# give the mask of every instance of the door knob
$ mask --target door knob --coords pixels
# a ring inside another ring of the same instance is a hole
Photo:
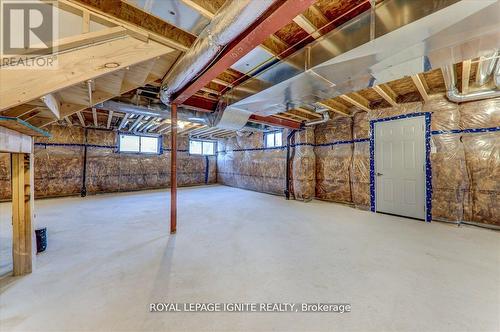
[[[384,174],[377,172],[376,175],[378,176],[382,176]]]

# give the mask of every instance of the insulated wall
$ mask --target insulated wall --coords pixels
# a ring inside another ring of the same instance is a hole
[[[117,152],[117,132],[93,129],[87,129],[87,149],[86,186],[88,194],[162,188],[170,186],[170,136],[163,137],[163,153],[159,155],[151,155]],[[47,129],[53,134],[51,138],[36,139],[35,146],[35,198],[75,195],[80,193],[83,182],[83,169],[85,142],[85,129],[78,127],[53,126]],[[216,182],[216,157],[195,156],[188,153],[188,137],[178,137],[178,167],[177,178],[179,186],[197,185]],[[8,154],[1,154],[0,159],[0,199],[5,200],[10,199],[10,179],[9,168],[10,162]]]
[[[259,132],[255,132],[245,136],[237,136],[225,139],[219,141],[218,145],[217,166],[217,178],[219,183],[240,188],[279,195],[284,195],[285,182],[286,149],[282,147],[278,148],[264,148],[264,140],[263,133]],[[286,139],[286,132],[283,135],[283,143]]]
[[[443,96],[433,96],[427,103],[417,102],[403,103],[395,107],[375,109],[370,112],[354,110],[352,118],[331,113],[331,118],[328,122],[297,132],[292,142],[291,157],[293,166],[291,170],[292,195],[299,200],[317,199],[348,204],[363,209],[370,209],[370,121],[415,113],[431,113],[430,154],[432,185],[432,219],[453,221],[468,221],[500,225],[500,98],[460,104],[451,103]],[[228,139],[221,143],[222,150],[218,156],[218,179],[220,183],[258,191],[282,194],[285,188],[286,147],[268,149],[264,148],[262,132],[248,136]],[[283,138],[288,133],[284,131]]]
[[[368,209],[370,205],[370,168],[369,125],[370,121],[405,114],[431,112],[431,136],[432,218],[454,221],[470,221],[500,225],[500,99],[495,99],[465,103],[460,105],[449,102],[443,97],[435,97],[425,104],[419,102],[402,104],[396,107],[374,110],[369,113],[362,111],[356,112],[352,118],[341,118],[335,117],[327,123],[316,127],[316,196],[321,199],[352,204],[359,208]],[[349,121],[352,121],[352,139],[349,127]]]
[[[6,153],[0,153],[0,200],[7,197],[9,198],[11,197],[10,168],[10,154]]]

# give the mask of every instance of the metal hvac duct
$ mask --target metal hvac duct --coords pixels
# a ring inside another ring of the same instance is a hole
[[[416,74],[490,53],[500,45],[500,22],[498,15],[500,8],[500,0],[385,0],[378,5],[370,12],[366,12],[320,38],[288,57],[260,71],[253,69],[254,76],[224,95],[224,100],[228,105],[221,118],[221,125],[242,126],[252,113],[266,116],[285,111],[296,105],[313,107],[316,102],[373,86],[407,76]],[[237,123],[230,119],[225,123],[224,119],[229,116],[239,118]]]
[[[445,66],[442,70],[445,82],[447,89],[447,98],[451,101],[457,103],[467,102],[472,101],[484,99],[500,97],[500,85],[499,87],[500,79],[500,62],[499,60],[494,73],[493,79],[496,85],[496,89],[490,89],[474,91],[466,94],[463,94],[459,92],[456,86],[457,80],[456,76],[456,72],[453,65]],[[483,80],[484,84],[490,77],[484,77]],[[493,68],[495,65],[493,62]]]
[[[205,28],[198,37],[192,46],[181,59],[167,75],[163,82],[169,82],[162,86],[161,99],[165,104],[169,104],[171,95],[178,91],[184,86],[192,80],[207,67],[210,63],[223,49],[228,44],[237,37],[261,16],[268,9],[273,5],[276,0],[239,0],[237,1],[227,1],[214,18]]]
[[[327,122],[330,118],[330,114],[328,110],[326,109],[322,109],[324,110],[318,111],[316,112],[322,114],[322,118],[317,120],[310,121],[304,124],[307,126],[311,126],[316,125]]]
[[[120,102],[110,100],[104,102],[98,106],[100,109],[144,116],[155,117],[163,119],[170,118],[171,110],[170,106],[159,103],[152,104],[148,106],[137,105],[132,103]],[[178,120],[204,124],[204,125],[213,126],[215,119],[215,115],[210,113],[194,111],[180,106],[178,110]]]
[[[478,65],[476,77],[476,83],[480,86],[484,85],[494,71],[496,62],[497,62],[497,57],[499,53],[498,51],[493,52],[493,53],[486,56],[482,56]]]

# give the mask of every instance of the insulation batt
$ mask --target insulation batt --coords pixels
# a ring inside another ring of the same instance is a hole
[[[313,145],[300,145],[291,150],[293,158],[292,176],[293,182],[293,193],[296,200],[300,200],[307,201],[315,197],[316,177],[315,171],[316,169],[316,157]],[[295,143],[298,144],[302,143],[309,144],[314,144],[315,140],[314,132],[314,128],[310,127],[300,131],[295,134]]]
[[[10,181],[11,177],[10,170],[10,154],[6,153],[0,153],[0,200],[4,200],[11,197],[11,185]]]
[[[461,138],[464,150],[469,183],[469,192],[465,194],[467,200],[464,205],[464,219],[470,221],[500,225],[500,131],[485,133],[464,133]],[[474,102],[464,103],[460,105],[460,124],[461,128],[483,128],[500,127],[500,98],[492,99]]]
[[[497,132],[482,134],[465,134],[462,139],[465,149],[466,162],[469,173],[470,189],[469,197],[470,203],[468,206],[466,219],[477,222],[500,225],[500,134]]]
[[[370,167],[369,142],[355,142],[354,146],[350,176],[352,195],[352,201],[357,208],[368,210],[370,206],[370,179],[369,174]]]
[[[350,183],[350,169],[351,165],[353,144],[338,145],[322,147],[315,147],[316,157],[316,197],[323,200],[345,203],[349,203],[352,201]]]
[[[263,133],[256,132],[248,136],[238,136],[225,139],[219,141],[219,151],[217,164],[218,164],[217,177],[219,182],[226,185],[262,192],[279,195],[284,195],[285,181],[286,149],[233,151],[240,149],[251,149],[262,148],[264,140]],[[283,142],[286,142],[286,132],[283,135]]]
[[[432,199],[433,207],[432,214],[433,218],[454,221],[473,221],[500,225],[499,181],[500,175],[499,132],[482,134],[475,133],[465,134],[443,134],[431,136],[431,158],[433,193]],[[500,126],[500,98],[466,103],[459,105],[450,102],[443,96],[433,96],[430,101],[424,104],[420,102],[405,103],[395,107],[373,110],[370,114],[360,111],[354,113],[352,127],[352,139],[369,138],[369,124],[371,120],[421,112],[431,112],[431,130],[449,130],[496,127]],[[350,144],[344,144],[331,147],[315,147],[316,161],[316,194],[317,198],[340,202],[349,202],[349,190],[345,184],[345,177],[342,172],[348,170]],[[356,207],[364,209],[369,208],[369,142],[354,143],[350,168],[351,200]],[[316,144],[329,143],[349,139],[349,118],[336,116],[327,123],[315,126]]]
[[[87,172],[86,185],[88,194],[162,188],[170,186],[170,152],[166,151],[161,155],[146,155],[123,153],[118,153],[113,147],[117,145],[117,133],[111,131],[87,129],[87,144],[107,146],[112,148],[87,147]],[[84,146],[40,146],[36,145],[35,150],[35,198],[75,195],[79,194],[82,186]],[[204,156],[189,155],[186,151],[178,151],[178,186],[187,186],[205,184],[205,174],[206,160]],[[78,127],[68,127],[54,125],[47,129],[52,133],[52,138],[36,138],[36,143],[82,144],[85,142],[85,129]],[[0,200],[10,200],[10,157],[3,153],[0,157]],[[216,156],[209,156],[209,183],[216,183]],[[180,136],[178,140],[178,150],[188,150],[188,138]],[[163,136],[163,147],[169,148],[170,140],[169,136]]]
[[[343,145],[323,146],[316,146],[314,150],[316,154],[316,197],[320,199],[325,200],[346,203],[352,203],[350,178],[349,174],[352,160],[353,144],[341,144]],[[336,114],[331,114],[331,119],[325,123],[316,126],[315,131],[316,144],[321,144],[332,143],[342,141],[348,141],[352,140],[352,136],[353,122],[352,118],[343,116]]]

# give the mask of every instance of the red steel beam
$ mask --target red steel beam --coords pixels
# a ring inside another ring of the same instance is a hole
[[[184,87],[173,96],[172,101],[174,103],[181,104],[207,84],[218,75],[235,63],[245,55],[263,42],[269,36],[291,22],[295,17],[304,11],[317,0],[281,0],[269,10],[260,18],[233,41],[230,43],[208,69],[193,81]]]
[[[177,216],[177,104],[172,104],[171,107],[171,196],[170,219],[170,234],[176,234]]]
[[[292,129],[300,129],[301,127],[301,123],[299,122],[284,119],[271,116],[263,116],[255,114],[252,114],[249,119],[249,120],[253,122],[275,126],[284,127]]]
[[[192,106],[204,111],[211,112],[215,110],[217,105],[216,101],[209,100],[196,95],[193,95],[184,102],[183,105]]]

